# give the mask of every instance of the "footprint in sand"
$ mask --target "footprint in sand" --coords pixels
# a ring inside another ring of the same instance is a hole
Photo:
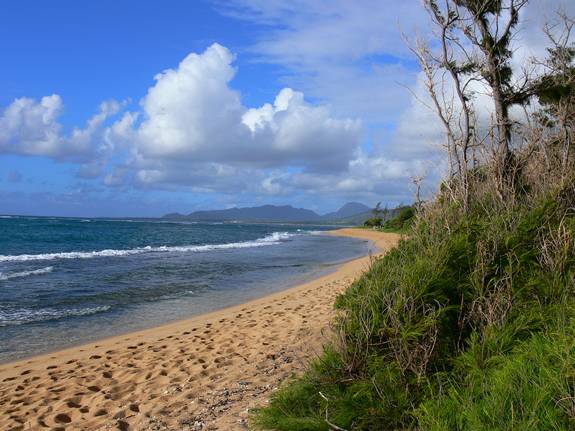
[[[70,408],[81,408],[82,406],[77,402],[73,400],[68,400],[66,405]]]
[[[55,416],[54,419],[55,422],[61,424],[66,424],[72,422],[72,420],[69,415],[64,413],[60,413]]]

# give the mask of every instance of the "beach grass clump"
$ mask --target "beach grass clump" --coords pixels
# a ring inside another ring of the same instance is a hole
[[[510,353],[489,355],[489,366],[479,366],[474,362],[478,353],[471,353],[465,358],[459,358],[457,381],[446,382],[441,392],[437,391],[434,395],[421,404],[415,414],[420,429],[433,430],[457,430],[461,429],[478,430],[482,429],[497,430],[570,430],[575,426],[573,390],[575,374],[575,344],[572,330],[535,334],[523,342],[518,343]],[[480,347],[479,342],[473,349]],[[466,364],[466,360],[474,361]]]
[[[575,189],[571,183],[566,183],[550,192],[528,194],[512,203],[502,203],[479,187],[471,207],[465,211],[441,196],[418,215],[408,234],[396,248],[381,258],[337,300],[336,339],[310,367],[307,373],[285,385],[272,398],[268,407],[255,412],[252,422],[258,428],[282,430],[546,430],[572,429],[575,425],[575,334],[572,329],[575,315]]]

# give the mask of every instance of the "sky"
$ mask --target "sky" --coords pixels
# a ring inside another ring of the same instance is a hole
[[[159,216],[165,213],[269,204],[290,204],[326,213],[349,201],[392,206],[413,201],[412,177],[424,176],[424,192],[431,196],[446,169],[436,120],[412,95],[422,91],[419,68],[403,37],[430,36],[429,19],[420,0],[229,0],[122,0],[50,1],[4,0],[0,16],[0,50],[3,58],[0,70],[0,214],[79,216]],[[557,0],[533,0],[523,15],[520,59],[545,52],[541,26],[546,14],[562,4],[571,11],[574,3]]]

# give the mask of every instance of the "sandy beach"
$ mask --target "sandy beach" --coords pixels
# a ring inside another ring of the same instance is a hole
[[[204,315],[155,328],[123,335],[37,357],[0,365],[0,430],[247,430],[248,410],[263,403],[282,381],[305,368],[308,359],[318,354],[329,335],[329,323],[333,315],[333,299],[370,265],[370,255],[344,264],[328,275],[260,299]],[[373,241],[375,254],[386,252],[398,242],[399,235],[356,229],[340,229],[333,234],[364,238]]]

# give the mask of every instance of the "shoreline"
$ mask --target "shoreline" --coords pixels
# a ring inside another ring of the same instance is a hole
[[[353,261],[364,258],[372,254],[377,254],[380,250],[372,239],[362,237],[357,235],[341,233],[346,230],[355,228],[342,228],[328,231],[322,231],[322,234],[341,236],[345,236],[354,238],[367,240],[368,244],[368,254],[344,259],[338,262],[331,263],[323,269],[317,268],[302,280],[294,283],[287,283],[279,290],[273,292],[260,295],[235,304],[228,305],[205,312],[200,312],[186,317],[168,321],[150,326],[145,326],[141,328],[132,329],[110,335],[106,335],[67,345],[54,346],[51,350],[34,353],[20,357],[0,360],[0,377],[3,368],[10,365],[37,359],[49,359],[49,357],[68,351],[76,351],[81,348],[96,345],[123,338],[129,335],[136,335],[150,331],[155,331],[165,327],[193,321],[204,318],[213,317],[219,312],[232,311],[236,308],[253,303],[266,298],[272,298],[276,295],[280,295],[294,289],[336,272],[341,266]]]
[[[246,409],[265,399],[267,394],[292,373],[301,371],[309,358],[315,355],[321,346],[332,315],[333,299],[368,267],[371,256],[384,253],[397,242],[399,235],[351,228],[330,231],[331,234],[367,239],[377,248],[377,252],[338,265],[326,275],[253,300],[189,318],[39,355],[0,364],[0,428],[5,429],[143,429],[168,429],[173,425],[183,429],[244,429]]]

